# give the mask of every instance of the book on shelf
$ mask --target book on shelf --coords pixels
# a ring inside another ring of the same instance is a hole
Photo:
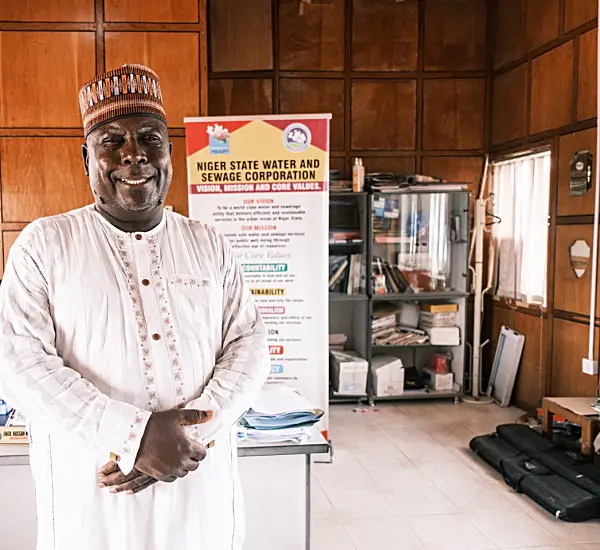
[[[374,256],[372,262],[372,280],[374,293],[378,295],[389,294],[393,294],[412,293],[413,291],[407,279],[398,266],[392,264],[380,257]]]
[[[362,293],[365,287],[365,271],[361,254],[350,254],[348,255],[331,255],[329,258],[329,291],[334,293],[349,294],[357,294]]]

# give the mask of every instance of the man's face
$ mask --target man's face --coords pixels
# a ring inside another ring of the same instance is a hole
[[[150,215],[163,204],[172,180],[171,145],[168,140],[167,128],[163,121],[150,116],[141,115],[123,118],[108,122],[92,131],[89,135],[83,149],[85,166],[90,178],[90,183],[98,205],[110,215],[117,219],[128,220],[144,218],[144,213]]]

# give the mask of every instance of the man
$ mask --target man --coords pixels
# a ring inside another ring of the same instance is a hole
[[[140,65],[126,65],[86,83],[79,95],[86,139],[82,152],[96,204],[61,215],[37,220],[24,229],[11,249],[0,291],[0,394],[27,416],[31,424],[31,464],[35,482],[38,513],[38,550],[229,550],[242,548],[243,514],[236,459],[235,423],[264,383],[269,369],[266,331],[234,255],[224,238],[208,226],[162,209],[172,178],[171,152],[159,81],[154,71]]]

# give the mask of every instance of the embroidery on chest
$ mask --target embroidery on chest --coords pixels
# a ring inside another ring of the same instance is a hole
[[[200,276],[196,276],[188,274],[180,274],[174,273],[169,276],[169,282],[173,285],[177,287],[200,288],[205,288],[210,285],[210,281],[208,278]]]

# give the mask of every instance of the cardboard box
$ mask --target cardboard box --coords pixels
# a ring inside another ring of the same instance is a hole
[[[339,394],[344,395],[358,396],[366,394],[368,367],[368,362],[353,351],[345,351],[343,352],[332,350],[330,352],[330,378],[334,391]]]
[[[428,327],[423,329],[428,334],[431,345],[448,346],[460,346],[460,331],[458,327]]]
[[[398,396],[404,394],[404,370],[402,361],[396,357],[388,355],[377,355],[372,357],[372,366],[375,382],[375,392],[377,396]]]
[[[444,373],[437,373],[429,369],[424,369],[429,376],[429,384],[431,389],[435,391],[453,391],[454,376],[452,372]]]
[[[427,312],[432,313],[436,313],[457,312],[458,310],[458,304],[449,303],[445,304],[433,304],[427,303],[422,305],[422,309]]]

